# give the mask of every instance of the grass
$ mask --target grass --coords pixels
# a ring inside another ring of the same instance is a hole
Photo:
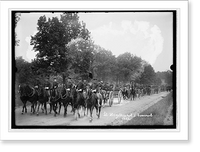
[[[164,98],[152,106],[148,108],[148,109],[137,115],[125,124],[123,125],[164,125],[164,119],[166,118],[167,114],[173,115],[173,109],[169,114],[168,111],[169,108],[173,103],[172,93],[170,93]]]

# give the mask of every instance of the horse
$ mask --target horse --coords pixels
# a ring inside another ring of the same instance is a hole
[[[67,113],[67,108],[70,103],[72,107],[72,112],[73,110],[73,103],[72,90],[67,89],[63,86],[62,86],[58,88],[59,90],[60,98],[60,102],[64,107],[64,117],[66,117]],[[59,112],[60,114],[60,109]]]
[[[24,114],[24,112],[27,113],[27,109],[26,104],[28,100],[31,104],[31,112],[34,113],[35,113],[35,107],[37,103],[38,97],[38,95],[34,88],[33,88],[26,84],[21,84],[23,85],[19,85],[19,90],[20,98],[23,104],[22,110],[22,114]]]
[[[74,103],[75,117],[76,121],[78,116],[80,119],[80,114],[79,111],[81,107],[84,111],[84,115],[85,117],[86,105],[85,99],[83,95],[83,90],[81,89],[79,90],[77,90],[75,95],[74,100],[75,101]]]
[[[122,90],[123,101],[124,100],[128,99],[128,90],[124,87]]]
[[[134,100],[136,96],[136,89],[133,87],[131,87],[130,92],[130,97],[129,95],[130,100]]]
[[[90,112],[90,120],[88,121],[92,122],[93,118],[92,113],[93,115],[93,110],[95,107],[96,111],[96,114],[99,119],[100,117],[101,108],[102,102],[102,95],[99,93],[95,93],[91,91],[93,90],[89,90],[88,93],[88,98],[86,98],[86,104],[87,102],[86,106],[87,104],[87,110],[91,111]]]
[[[106,91],[104,90],[100,90],[100,92],[102,96],[102,100],[103,104],[102,102],[103,106],[106,104],[106,103],[108,99],[108,96]]]
[[[49,99],[50,96],[49,95],[46,89],[45,89],[41,87],[40,87],[37,89],[36,90],[38,94],[38,102],[37,107],[38,105],[37,110],[37,117],[39,114],[39,109],[40,105],[44,107],[45,108],[41,110],[45,110],[45,114],[47,115],[47,103]]]
[[[61,102],[60,98],[61,100],[58,90],[56,88],[52,88],[50,91],[50,114],[53,108],[54,114],[55,118],[56,116],[56,115],[60,113],[61,106]],[[58,104],[59,102],[59,112],[57,112]]]

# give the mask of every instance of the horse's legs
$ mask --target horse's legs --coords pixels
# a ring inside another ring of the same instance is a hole
[[[31,107],[32,111],[33,115],[34,114],[34,110],[35,110],[34,106],[34,102],[33,101]]]
[[[44,113],[45,107],[44,108],[44,103],[42,103],[41,106],[42,113]]]
[[[27,108],[25,103],[24,107],[25,105],[25,113],[27,113]]]
[[[39,102],[38,101],[37,113],[37,117],[39,114],[39,108],[41,103]]]
[[[47,103],[45,101],[43,104],[44,106],[45,113],[47,116]]]
[[[59,105],[57,106],[58,107],[58,115],[60,115],[60,111],[61,111],[61,102],[56,103]],[[58,106],[59,106],[59,107]]]
[[[78,108],[75,108],[74,110],[75,120],[79,119],[78,118]]]
[[[53,107],[54,115],[56,118],[57,110],[56,112],[57,108],[57,103],[53,103]]]
[[[100,118],[101,106],[97,108],[99,108],[98,111],[99,109],[98,118]]]
[[[49,114],[51,114],[52,108],[51,104],[49,104],[50,108],[49,109]]]
[[[77,113],[79,118],[80,118],[80,112],[79,112],[81,107],[79,106],[77,109]]]
[[[20,114],[23,114],[25,110],[25,106],[26,102],[23,102],[22,113]]]
[[[64,109],[64,117],[66,117],[67,113],[67,104],[65,103],[63,103]]]
[[[93,118],[92,116],[93,112],[93,108],[95,107],[92,106],[89,108],[90,112],[90,122],[92,122]]]

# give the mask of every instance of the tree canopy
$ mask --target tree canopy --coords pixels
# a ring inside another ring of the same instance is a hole
[[[42,68],[42,71],[48,74],[53,72],[56,76],[59,73],[63,73],[63,78],[64,80],[65,76],[66,69],[68,69],[73,58],[71,55],[69,50],[67,46],[69,42],[70,42],[74,39],[79,38],[77,37],[87,40],[90,38],[90,34],[88,30],[86,28],[84,23],[79,21],[79,18],[77,13],[64,13],[60,16],[60,20],[56,17],[50,18],[47,19],[45,15],[40,17],[37,24],[39,26],[37,27],[38,31],[35,36],[31,36],[31,45],[33,45],[33,49],[36,53],[37,51],[35,65],[40,71]]]
[[[48,18],[44,15],[39,18],[37,24],[37,32],[35,35],[31,36],[31,40],[30,44],[33,45],[33,50],[37,53],[35,58],[30,64],[21,58],[16,58],[16,63],[18,70],[18,74],[19,82],[21,83],[31,81],[28,79],[32,79],[39,76],[44,77],[49,76],[56,75],[63,79],[64,83],[66,76],[71,76],[75,78],[80,77],[85,79],[89,79],[88,74],[89,72],[93,73],[93,76],[99,80],[110,82],[121,83],[128,83],[131,81],[142,84],[151,85],[161,85],[163,81],[171,86],[172,82],[172,72],[168,71],[164,72],[159,72],[155,73],[153,67],[141,58],[128,52],[123,53],[118,56],[113,55],[111,50],[108,50],[94,43],[90,35],[90,31],[86,27],[86,23],[79,21],[78,13],[73,12],[71,13],[64,13],[59,17]]]

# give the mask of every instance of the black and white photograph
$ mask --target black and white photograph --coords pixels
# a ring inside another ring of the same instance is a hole
[[[145,140],[168,141],[189,140],[190,126],[189,115],[191,96],[188,94],[194,91],[190,85],[190,66],[189,61],[190,57],[189,46],[189,20],[188,4],[186,0],[180,1],[95,1],[85,1],[81,2],[75,1],[28,1],[1,1],[0,10],[1,31],[0,38],[1,58],[0,62],[1,66],[0,122],[0,140],[9,141],[21,140],[26,141],[33,140],[37,142],[54,140],[58,142],[63,140],[76,141],[118,141]]]
[[[42,10],[40,11],[12,11],[12,76],[12,101],[11,128],[16,129],[105,129],[174,129],[177,127],[176,112],[176,62],[177,30],[177,14],[176,10],[129,10],[124,11],[120,10],[100,11],[66,11]]]

